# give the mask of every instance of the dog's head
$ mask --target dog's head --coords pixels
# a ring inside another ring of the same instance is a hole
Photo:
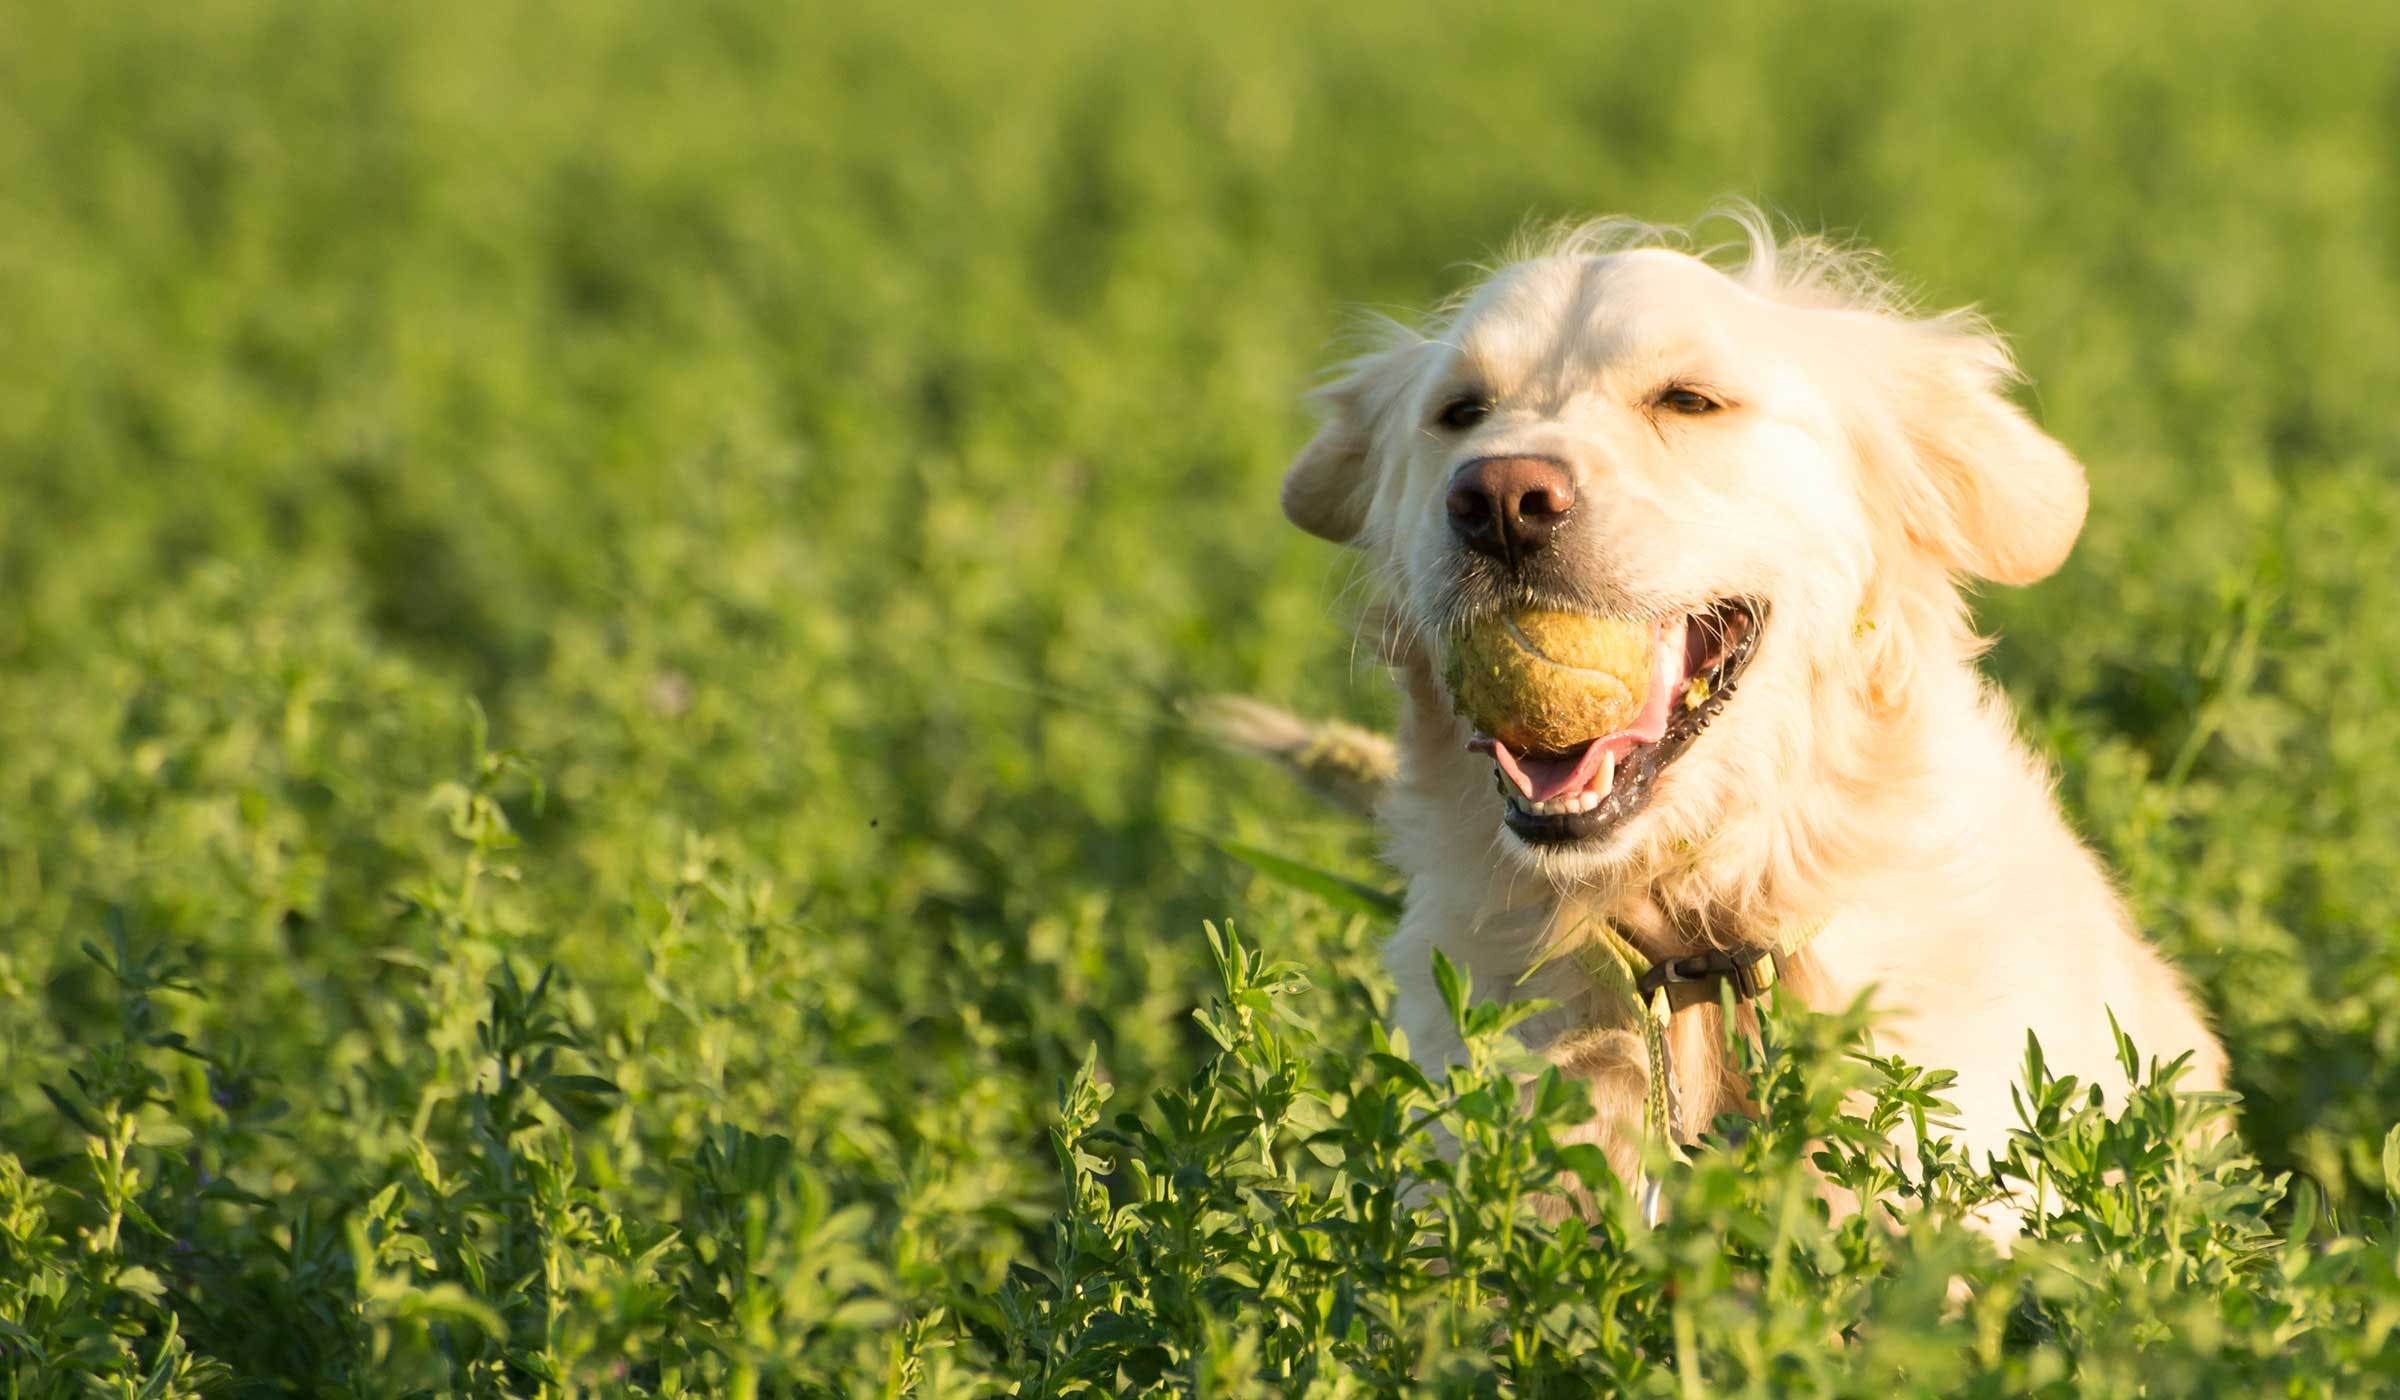
[[[2062,562],[2082,524],[2086,490],[2081,466],[2002,397],[2014,374],[2006,348],[1969,315],[1909,316],[1858,262],[1810,244],[1780,250],[1752,223],[1748,260],[1733,269],[1608,231],[1572,236],[1545,253],[1503,266],[1424,332],[1397,331],[1320,393],[1330,419],[1289,470],[1285,512],[1306,531],[1366,551],[1388,589],[1401,652],[1433,671],[1446,639],[1476,620],[1527,607],[1642,619],[1658,639],[1650,704],[1629,727],[1544,752],[1518,752],[1460,721],[1446,740],[1488,754],[1496,788],[1484,809],[1518,854],[1558,874],[1591,874],[1662,840],[1702,840],[1735,799],[1783,790],[1807,771],[1816,744],[1910,665],[1907,635],[1927,617],[1957,619],[1956,577],[2029,583]]]

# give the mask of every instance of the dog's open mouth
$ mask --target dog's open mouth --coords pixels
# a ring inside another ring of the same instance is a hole
[[[1528,844],[1565,844],[1603,837],[1646,805],[1663,770],[1684,752],[1725,705],[1754,652],[1763,628],[1764,604],[1735,598],[1685,616],[1680,632],[1670,625],[1660,628],[1651,687],[1643,710],[1626,729],[1593,737],[1561,752],[1516,752],[1487,733],[1475,733],[1468,747],[1494,757],[1506,825]]]

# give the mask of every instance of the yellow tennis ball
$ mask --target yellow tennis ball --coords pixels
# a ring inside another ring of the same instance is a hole
[[[1525,610],[1481,620],[1453,635],[1447,676],[1459,713],[1515,751],[1557,752],[1630,726],[1645,705],[1651,684],[1655,627],[1638,621],[1543,610]]]

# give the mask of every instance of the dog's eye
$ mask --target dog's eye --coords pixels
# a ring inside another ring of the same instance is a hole
[[[1703,415],[1719,411],[1723,406],[1718,400],[1687,386],[1673,386],[1661,392],[1655,401],[1657,406],[1675,413],[1692,416]]]
[[[1469,395],[1450,400],[1437,415],[1437,421],[1441,426],[1453,430],[1466,430],[1487,419],[1492,411],[1492,404],[1485,398]]]

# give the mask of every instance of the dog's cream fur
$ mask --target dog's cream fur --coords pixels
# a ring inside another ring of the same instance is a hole
[[[1568,952],[1606,918],[1651,956],[1808,940],[1784,959],[1786,984],[1828,1009],[1872,991],[1878,1048],[1960,1074],[1953,1093],[1967,1147],[1981,1158],[2015,1125],[2009,1090],[2031,1029],[2056,1070],[2115,1087],[2110,1011],[2147,1056],[2194,1052],[2188,1088],[2220,1087],[2224,1056],[2177,976],[2136,933],[2100,865],[2061,819],[2044,766],[2018,742],[2006,702],[1980,675],[1959,579],[2028,584],[2057,568],[2082,525],[2086,487],[2080,464],[2002,397],[2015,374],[2005,345],[1970,314],[1912,315],[1864,259],[1806,240],[1779,247],[1757,218],[1738,214],[1747,254],[1723,268],[1654,230],[1618,222],[1587,226],[1499,269],[1420,331],[1398,327],[1321,393],[1329,420],[1289,471],[1284,507],[1305,530],[1362,549],[1386,595],[1377,624],[1403,695],[1399,777],[1382,811],[1409,894],[1388,962],[1400,988],[1396,1016],[1419,1059],[1440,1063],[1458,1050],[1430,976],[1434,948],[1471,971],[1479,993],[1557,1001],[1523,1033],[1591,1085],[1599,1112],[1591,1135],[1629,1167],[1647,1067],[1623,1006],[1605,1002]],[[1443,502],[1447,479],[1471,456],[1541,453],[1567,462],[1577,489],[1548,597],[1600,612],[1664,617],[1738,594],[1771,604],[1756,656],[1724,711],[1663,775],[1648,806],[1592,847],[1530,847],[1502,826],[1491,760],[1474,754],[1438,678],[1433,643],[1470,603]],[[1678,1013],[1668,1043],[1685,1122],[1696,1129],[1742,1102],[1723,1066],[1713,1006]],[[1728,407],[1700,419],[1660,415],[1651,396],[1667,381],[1703,385]],[[1486,390],[1496,410],[1464,433],[1441,429],[1436,415],[1465,386]]]

